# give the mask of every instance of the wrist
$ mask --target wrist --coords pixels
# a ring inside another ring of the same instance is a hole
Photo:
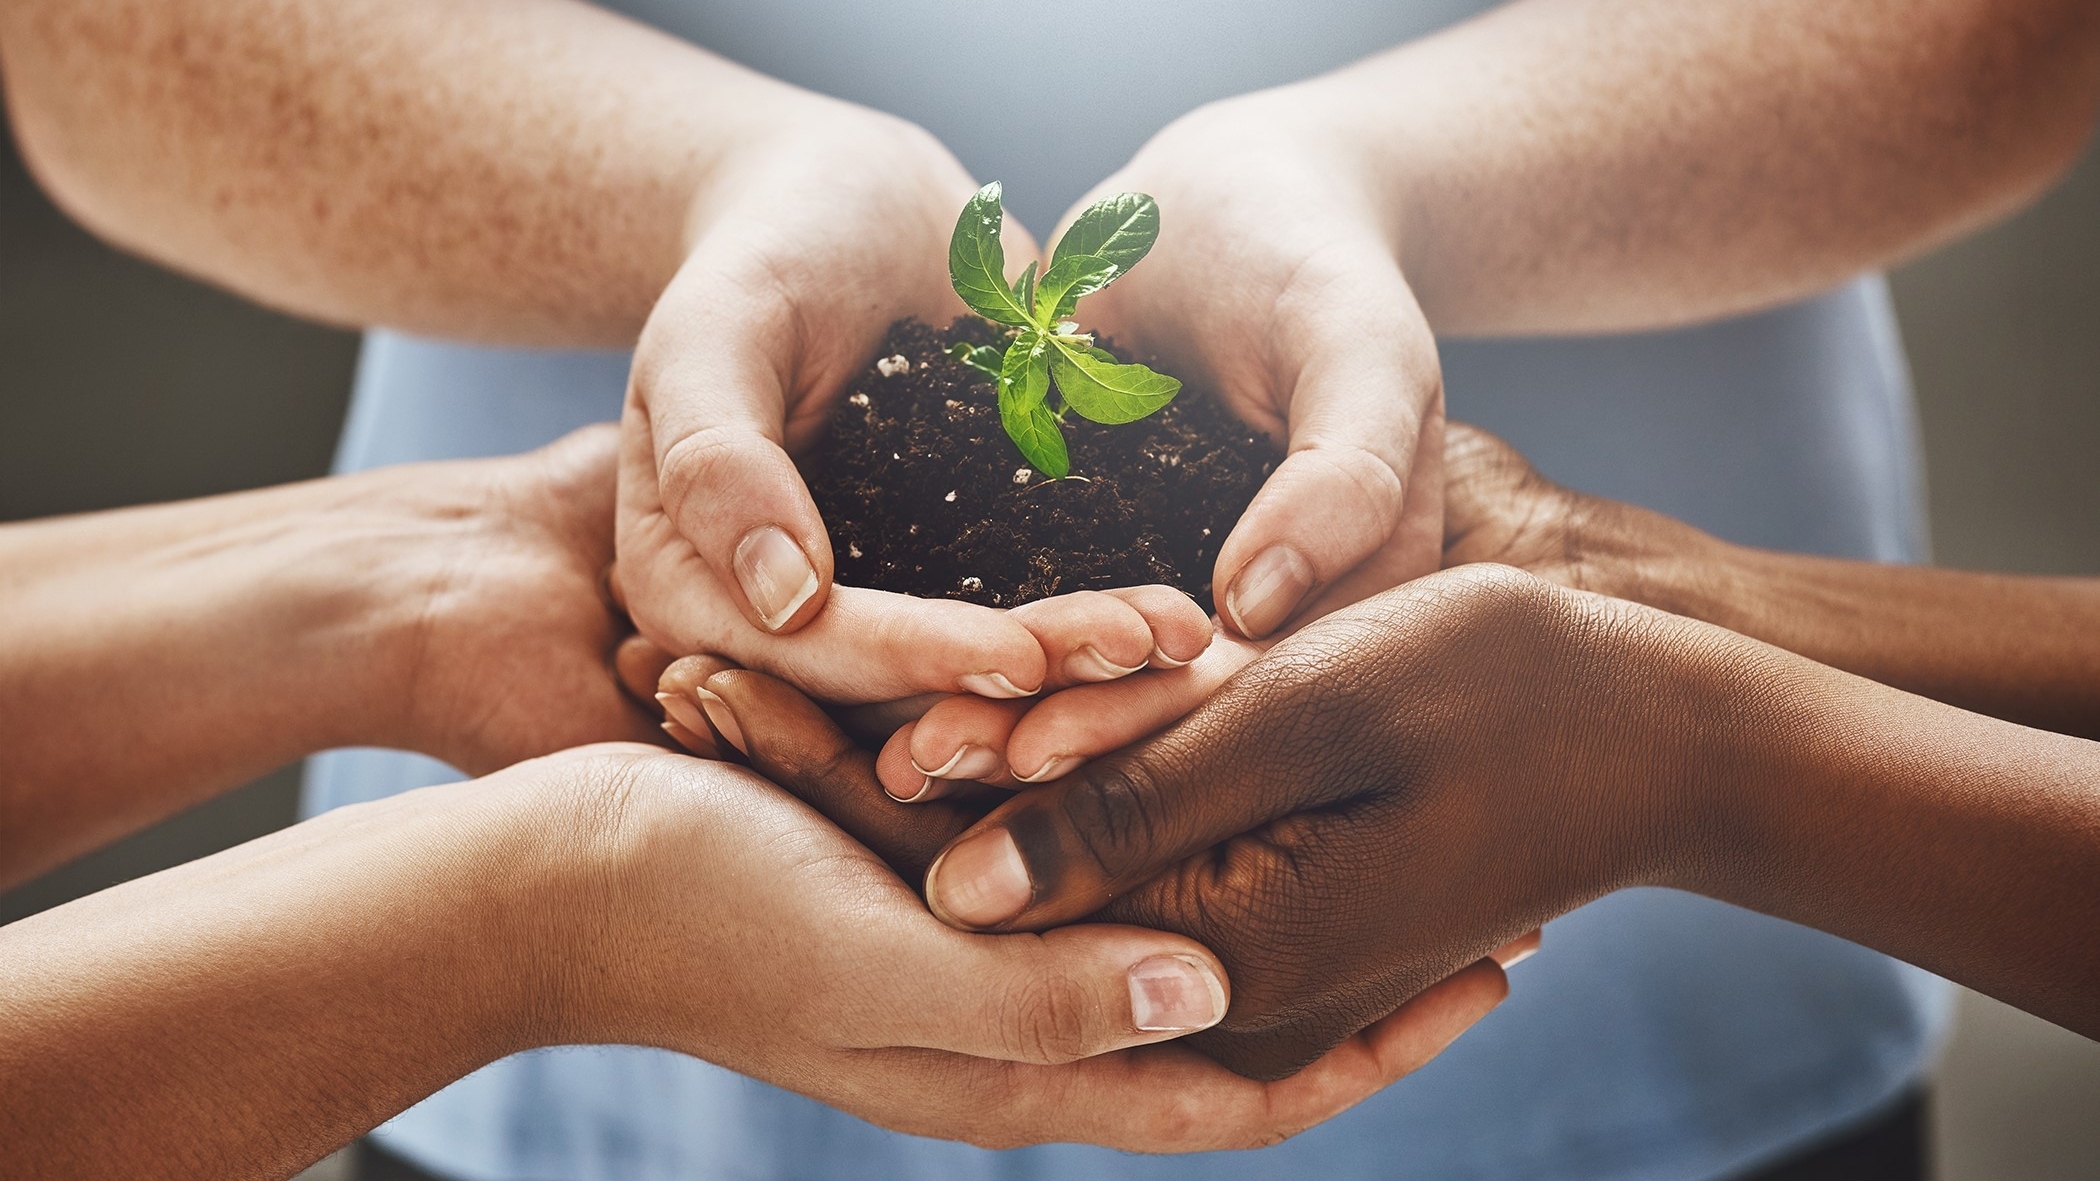
[[[1581,589],[1726,627],[1750,575],[1752,551],[1744,551],[1667,516],[1627,504],[1567,491],[1566,542],[1571,581]]]
[[[924,187],[944,231],[964,199],[978,186],[941,141],[911,121],[846,101],[765,80],[777,90],[752,105],[763,109],[737,129],[731,144],[693,185],[686,201],[677,255],[669,272],[675,272],[717,226],[757,209],[768,215],[799,198],[814,181],[846,176],[879,178],[884,191],[895,192]],[[852,209],[851,214],[868,215],[868,209]]]
[[[448,634],[476,623],[455,617],[476,607],[459,594],[461,574],[478,553],[492,491],[478,476],[448,465],[416,465],[333,479],[316,486],[329,498],[310,519],[307,544],[313,597],[326,604],[315,616],[309,639],[337,684],[333,746],[381,746],[446,758],[445,741],[456,732],[440,694],[430,692],[435,671],[443,667]]]
[[[1841,782],[1845,742],[1834,740],[1831,681],[1841,675],[1752,639],[1696,621],[1664,619],[1669,676],[1628,681],[1648,686],[1643,695],[1674,706],[1667,730],[1679,736],[1674,757],[1664,762],[1651,790],[1666,803],[1652,814],[1648,841],[1655,854],[1646,884],[1668,886],[1754,907],[1745,896],[1779,867],[1787,827],[1799,820],[1790,801],[1823,798]]]
[[[503,1032],[532,1046],[575,1044],[673,1045],[664,1028],[665,997],[676,997],[684,1010],[705,1010],[705,1003],[691,996],[695,981],[664,965],[679,963],[678,948],[665,946],[666,932],[677,926],[657,912],[666,850],[663,795],[649,790],[655,761],[676,758],[654,748],[619,744],[578,748],[534,759],[476,782],[505,834],[496,844],[515,865],[519,884],[491,915],[508,977],[520,987],[515,1003],[525,1018]],[[671,826],[669,855],[681,862],[690,855],[692,834]]]
[[[384,932],[369,940],[350,934],[338,937],[358,962],[339,968],[347,979],[372,978],[383,992],[400,998],[423,1043],[447,1049],[449,1079],[511,1054],[571,1040],[570,917],[589,900],[578,849],[557,780],[528,763],[482,779],[442,785],[336,810],[295,830],[315,828],[304,856],[325,879],[318,897],[363,916],[359,928],[378,924]],[[339,886],[351,879],[360,884],[347,898]]]

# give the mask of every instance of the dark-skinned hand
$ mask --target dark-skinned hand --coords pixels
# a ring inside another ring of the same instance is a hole
[[[1105,910],[1119,921],[1185,933],[1215,950],[1235,983],[1227,1018],[1191,1043],[1253,1078],[1285,1077],[1349,1034],[1544,921],[1622,886],[1670,883],[1675,868],[1660,834],[1699,827],[1690,802],[1737,764],[1729,718],[1785,675],[1782,654],[1686,619],[1554,586],[1506,567],[1475,566],[1435,574],[1315,622],[1247,667],[1186,719],[1150,741],[1098,761],[1060,781],[1013,796],[937,857],[927,884],[935,913],[963,928],[1005,931],[1048,928]]]

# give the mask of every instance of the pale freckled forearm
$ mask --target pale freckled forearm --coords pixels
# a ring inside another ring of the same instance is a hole
[[[683,255],[693,204],[727,159],[777,121],[799,117],[810,97],[606,12],[562,0],[363,0],[357,3],[25,1],[0,16],[10,103],[25,151],[52,193],[88,226],[127,247],[288,310],[346,323],[382,323],[428,333],[537,343],[628,344]]]
[[[1836,5],[1804,0],[1756,6],[1679,4],[1671,0],[1529,0],[1372,59],[1311,87],[1308,96],[1367,151],[1366,177],[1386,196],[1394,236],[1424,309],[1441,333],[1491,334],[1632,329],[1698,321],[1798,297],[1942,241],[2027,201],[2077,156],[2100,98],[2100,13],[2070,0],[1991,5],[1978,0]]]

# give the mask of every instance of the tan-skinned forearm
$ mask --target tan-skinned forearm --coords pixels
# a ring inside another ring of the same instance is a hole
[[[508,1053],[560,1039],[546,974],[562,961],[526,923],[557,910],[582,882],[559,883],[542,855],[546,830],[565,821],[552,801],[540,820],[514,798],[494,808],[478,784],[460,784],[344,809],[224,853],[120,886],[0,928],[0,1134],[9,1178],[275,1178],[288,1176],[461,1075]],[[538,791],[530,777],[508,786],[513,794]]]
[[[113,242],[275,306],[326,320],[496,341],[628,345],[679,262],[709,185],[745,145],[827,103],[612,14],[571,0],[15,0],[0,7],[0,61],[20,145],[38,176],[68,212]]]
[[[409,642],[429,579],[412,564],[430,552],[429,538],[414,535],[415,514],[384,507],[414,505],[413,484],[392,473],[352,481],[318,482],[197,501],[0,527],[0,750],[0,883],[16,882],[313,750],[406,735],[383,715],[402,698]]]
[[[2080,0],[1885,0],[1848,4],[1785,0],[1756,4],[1686,4],[1673,0],[1524,0],[1301,88],[1296,98],[1365,164],[1418,300],[1439,333],[1492,335],[1639,329],[1708,319],[1799,297],[1950,238],[2031,198],[2078,156],[2100,95],[2100,13]]]
[[[1580,582],[1594,589],[1719,625],[1840,669],[1919,695],[2018,724],[2089,738],[2100,738],[2100,579],[2006,575],[1814,557],[1731,545],[1656,513],[1579,496],[1571,501],[1569,545],[1580,557]]]
[[[1825,559],[1717,545],[1702,568],[1681,567],[1670,578],[1684,582],[1682,592],[1668,592],[1680,610],[1868,678],[1969,710],[2064,734],[2100,739],[2100,580],[2015,576]]]

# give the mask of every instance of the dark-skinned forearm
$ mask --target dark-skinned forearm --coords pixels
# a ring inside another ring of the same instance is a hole
[[[1693,842],[1684,880],[1672,883],[1840,935],[1916,964],[2090,1036],[2100,1037],[2100,949],[2088,935],[2100,921],[2100,744],[1989,719],[1830,670],[1797,662],[1789,675],[1752,693],[1779,704],[1764,713],[1762,759],[1741,761],[1724,822]]]

